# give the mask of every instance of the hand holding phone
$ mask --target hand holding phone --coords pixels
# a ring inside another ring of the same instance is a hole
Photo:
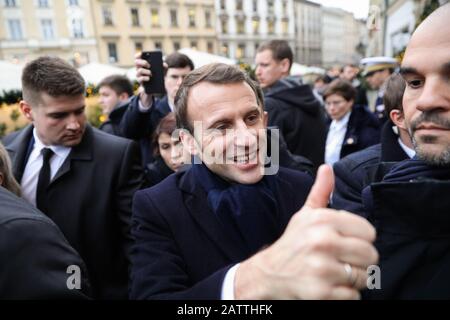
[[[150,65],[150,69],[152,74],[149,81],[144,82],[143,84],[146,94],[165,94],[164,77],[164,71],[162,55],[162,51],[145,51],[147,52],[142,52],[141,57],[142,59],[147,61]]]

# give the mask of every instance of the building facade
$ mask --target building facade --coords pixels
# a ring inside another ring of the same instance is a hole
[[[321,66],[322,64],[322,10],[321,5],[305,0],[295,0],[294,3],[296,39],[296,60],[299,64]]]
[[[142,51],[157,50],[162,50],[164,54],[169,54],[182,48],[187,47],[213,53],[217,53],[214,4],[214,0],[118,0],[114,1],[108,0],[92,0],[92,6],[98,43],[100,62],[116,64],[123,67],[133,66],[135,54]]]
[[[282,39],[288,41],[295,51],[295,30],[294,7],[293,0],[216,0],[217,28],[217,36],[220,48],[220,54],[227,57],[248,63],[252,63],[258,47],[262,42],[273,39]]]
[[[55,55],[71,62],[75,65],[81,65],[98,59],[96,42],[90,9],[90,0],[0,0],[0,59],[20,63],[24,63],[42,55]]]

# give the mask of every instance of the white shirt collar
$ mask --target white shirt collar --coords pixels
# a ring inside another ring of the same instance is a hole
[[[414,157],[416,153],[415,150],[410,148],[404,144],[400,138],[398,138],[398,142],[400,146],[409,157],[409,158],[413,158]]]
[[[339,120],[332,120],[330,127],[330,128],[337,129],[337,130],[347,126],[348,124],[351,113],[351,111],[350,111]]]
[[[40,155],[41,150],[44,148],[49,148],[58,156],[64,159],[65,159],[70,152],[72,148],[71,147],[59,146],[50,145],[50,146],[45,145],[39,138],[37,134],[36,128],[34,128],[33,131],[33,135],[35,142],[34,149],[38,150]]]

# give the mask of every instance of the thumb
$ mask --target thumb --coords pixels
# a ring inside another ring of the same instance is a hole
[[[308,207],[313,209],[318,208],[326,208],[329,202],[330,196],[334,188],[334,175],[331,166],[327,165],[321,165],[318,170],[317,176],[306,201],[303,207]]]

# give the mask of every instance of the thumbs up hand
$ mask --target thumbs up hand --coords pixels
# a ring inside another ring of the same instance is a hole
[[[365,219],[345,211],[339,211],[326,208],[332,191],[334,187],[334,177],[331,167],[323,164],[319,169],[316,180],[303,207],[291,219],[284,233],[274,244],[250,258],[240,264],[236,271],[234,292],[237,299],[360,299],[359,290],[365,288],[368,276],[367,267],[378,262],[378,254],[372,243],[375,239],[375,229]]]

